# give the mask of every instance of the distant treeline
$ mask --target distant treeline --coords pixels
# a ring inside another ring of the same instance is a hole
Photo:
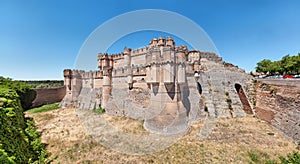
[[[24,110],[26,110],[30,108],[32,104],[32,101],[35,99],[36,95],[35,91],[31,88],[33,87],[29,85],[27,85],[27,83],[20,81],[14,81],[10,78],[7,78],[0,76],[0,86],[3,88],[8,88],[14,90],[18,95],[18,97],[20,100],[21,105]]]
[[[281,58],[283,59],[276,61],[272,61],[268,59],[265,59],[257,63],[256,70],[256,72],[260,72],[274,74],[279,74],[283,75],[288,74],[299,74],[300,72],[300,53],[297,54],[299,55],[291,56],[287,55]]]
[[[34,88],[54,88],[63,87],[64,85],[64,81],[62,80],[36,80],[24,81],[20,80],[19,82],[25,82],[29,87]]]

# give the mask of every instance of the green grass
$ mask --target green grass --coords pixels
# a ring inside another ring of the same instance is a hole
[[[257,163],[259,160],[259,156],[254,152],[250,151],[249,153],[248,151],[248,156],[250,157],[251,161],[252,161]]]
[[[257,151],[251,150],[253,151],[248,151],[248,156],[250,157],[251,161],[248,163],[255,164],[278,164],[278,162],[270,158],[269,154],[265,153],[266,152]],[[284,163],[280,162],[282,163],[280,164],[286,164]],[[283,158],[284,160],[284,157],[280,157]],[[293,162],[292,164],[294,164]]]
[[[39,113],[48,111],[58,109],[58,107],[60,103],[58,102],[56,103],[44,105],[40,107],[34,108],[26,111],[26,112],[31,113]]]
[[[298,151],[293,151],[293,152],[288,154],[287,157],[280,156],[279,158],[280,158],[282,164],[300,164],[300,155]]]

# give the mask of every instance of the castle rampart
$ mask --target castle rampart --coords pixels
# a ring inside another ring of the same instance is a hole
[[[123,53],[113,54],[98,53],[98,70],[86,72],[77,70],[64,70],[64,74],[66,90],[66,95],[61,106],[73,105],[79,108],[88,109],[105,108],[108,114],[123,115],[134,118],[145,120],[145,128],[153,132],[163,133],[167,130],[169,134],[178,132],[179,124],[185,123],[179,127],[185,130],[190,122],[196,121],[206,116],[215,117],[232,117],[243,116],[246,114],[243,110],[243,104],[234,86],[237,83],[243,87],[248,89],[251,77],[238,69],[225,65],[220,56],[210,52],[202,52],[198,50],[188,50],[187,45],[175,46],[174,40],[170,37],[167,38],[161,37],[151,39],[149,46],[133,50],[125,47]],[[245,89],[246,97],[248,92]]]

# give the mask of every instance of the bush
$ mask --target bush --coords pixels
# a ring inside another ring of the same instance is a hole
[[[25,110],[29,109],[31,107],[32,103],[36,96],[36,92],[28,86],[25,82],[13,81],[9,78],[5,78],[1,76],[0,77],[0,87],[5,88],[9,88],[16,91],[19,96],[19,97],[21,104],[22,108]]]
[[[105,113],[105,109],[100,107],[99,108],[92,110],[96,113],[101,114]]]
[[[0,133],[0,163],[44,163],[46,158],[48,155],[46,151],[45,152],[45,147],[41,142],[40,136],[36,129],[32,120],[24,117],[23,110],[20,103],[20,98],[16,91],[7,87],[2,87],[4,88],[0,88],[0,120],[1,124]]]

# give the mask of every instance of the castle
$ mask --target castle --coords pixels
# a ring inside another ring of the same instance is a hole
[[[252,86],[251,77],[242,70],[231,64],[223,62],[221,57],[212,52],[204,52],[197,50],[188,50],[186,45],[176,46],[174,40],[170,37],[166,38],[160,37],[151,40],[148,46],[134,50],[125,47],[123,53],[110,55],[98,53],[98,70],[88,72],[68,69],[64,70],[64,80],[66,88],[66,94],[60,106],[74,106],[81,109],[95,109],[100,107],[105,109],[108,114],[125,116],[144,120],[144,128],[152,132],[163,134],[171,134],[183,131],[187,129],[189,124],[207,117],[216,118],[225,118],[245,116],[246,113],[252,114],[252,96],[250,93]]]

